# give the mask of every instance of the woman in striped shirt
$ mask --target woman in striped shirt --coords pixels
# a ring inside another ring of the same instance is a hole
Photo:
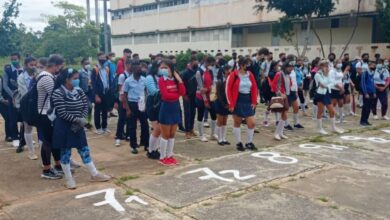
[[[91,175],[91,181],[100,181],[98,182],[108,181],[110,177],[98,172],[90,156],[90,150],[88,146],[87,140],[84,128],[87,122],[86,118],[88,113],[88,100],[84,92],[79,87],[79,74],[76,70],[69,68],[65,68],[58,77],[56,84],[60,85],[52,94],[52,101],[56,114],[56,118],[54,122],[53,141],[53,147],[61,149],[61,165],[65,176],[67,189],[76,189],[76,183],[72,176],[70,165],[70,160],[72,148],[77,148],[79,154],[83,162]]]

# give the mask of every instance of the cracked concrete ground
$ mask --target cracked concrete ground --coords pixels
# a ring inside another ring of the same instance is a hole
[[[255,134],[254,141],[259,150],[255,152],[238,153],[233,146],[219,146],[214,142],[202,143],[198,139],[186,140],[181,132],[177,134],[175,152],[181,163],[176,167],[163,167],[155,161],[148,160],[143,151],[137,155],[132,155],[127,142],[123,142],[121,147],[114,147],[114,134],[98,136],[92,132],[87,132],[94,162],[100,171],[113,176],[113,180],[107,183],[90,183],[85,167],[76,171],[75,176],[78,186],[77,190],[65,190],[63,180],[49,181],[40,179],[41,160],[35,161],[28,160],[26,152],[18,155],[8,143],[0,142],[0,220],[7,219],[147,219],[320,219],[390,219],[390,138],[390,122],[370,120],[375,125],[370,128],[359,128],[358,117],[348,117],[346,123],[340,125],[348,132],[342,135],[318,136],[315,132],[315,122],[309,117],[300,117],[306,129],[287,132],[290,140],[279,142],[273,140],[273,126],[268,127],[258,126],[260,133]],[[105,200],[105,192],[87,196],[82,194],[101,191],[107,189],[113,190],[116,201],[114,205],[99,203]],[[113,132],[116,118],[110,118],[110,127]],[[229,141],[234,142],[233,136],[229,130],[228,135]],[[329,121],[324,121],[325,126],[329,126]],[[246,129],[242,129],[244,140]],[[262,119],[258,116],[259,125]],[[4,122],[0,121],[1,129]],[[74,159],[80,158],[75,154]]]

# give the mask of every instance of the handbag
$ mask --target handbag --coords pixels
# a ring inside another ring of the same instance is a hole
[[[288,109],[288,103],[287,99],[280,96],[276,97],[272,97],[270,102],[269,109],[274,112],[281,112],[287,109]]]

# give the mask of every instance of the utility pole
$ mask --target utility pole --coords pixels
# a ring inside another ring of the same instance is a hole
[[[106,54],[108,54],[109,50],[108,45],[109,44],[108,41],[108,18],[106,17],[108,17],[107,13],[108,15],[107,4],[107,0],[103,0],[103,6],[104,12],[103,10],[104,16],[104,49]]]
[[[100,28],[100,19],[99,4],[99,0],[95,0],[95,17],[96,27],[99,28]]]
[[[86,4],[87,14],[87,22],[89,25],[91,21],[90,6],[90,0],[86,0]]]

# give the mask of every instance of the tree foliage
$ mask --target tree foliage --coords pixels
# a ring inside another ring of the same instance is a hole
[[[390,28],[389,30],[390,24],[390,0],[376,0],[376,3],[377,9],[379,13],[379,17],[378,21],[381,28],[384,32],[383,36],[385,41],[386,42],[390,42]]]
[[[1,47],[0,45],[0,56],[3,56],[8,55],[9,51],[14,51],[18,48],[17,47],[13,38],[17,30],[17,27],[13,20],[14,19],[18,17],[20,4],[15,0],[8,0],[10,1],[5,1],[5,3],[1,6],[3,7],[3,11],[2,16],[0,22],[0,41],[2,45]]]

